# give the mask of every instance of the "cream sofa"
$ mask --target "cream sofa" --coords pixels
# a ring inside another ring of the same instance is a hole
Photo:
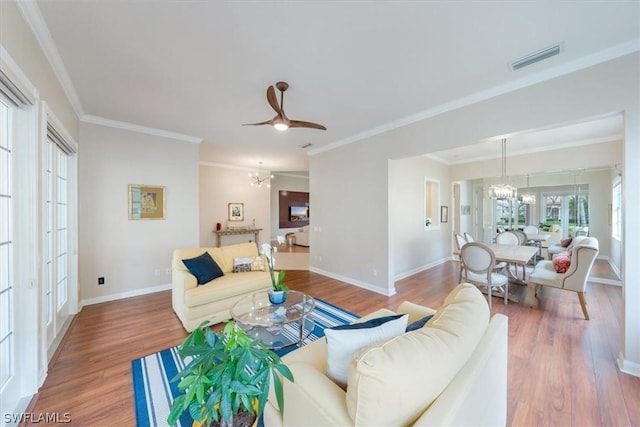
[[[507,352],[508,318],[498,313],[491,317],[486,300],[475,286],[461,283],[450,293],[437,311],[407,302],[402,303],[398,309],[399,313],[409,313],[409,323],[429,314],[434,314],[433,318],[422,328],[361,349],[352,359],[346,391],[326,377],[327,348],[325,339],[319,339],[282,357],[294,376],[294,382],[284,381],[284,417],[280,416],[275,398],[272,394],[263,414],[266,427],[295,426],[451,426],[460,425],[505,426],[507,412]],[[373,313],[361,320],[394,314],[384,309]]]
[[[198,248],[178,249],[174,250],[172,264],[172,305],[175,312],[181,321],[185,329],[190,332],[199,326],[203,321],[208,320],[213,324],[218,323],[231,318],[230,309],[235,302],[245,295],[272,288],[268,270],[233,273],[234,258],[255,257],[259,255],[256,243],[242,243],[218,248]],[[225,274],[221,277],[217,278],[203,285],[198,285],[195,276],[191,274],[182,261],[202,255],[206,250]]]

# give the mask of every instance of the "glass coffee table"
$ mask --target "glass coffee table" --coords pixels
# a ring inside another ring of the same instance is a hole
[[[307,336],[313,331],[314,321],[308,316],[315,308],[315,300],[310,296],[301,292],[290,290],[284,303],[280,304],[272,304],[269,300],[267,291],[260,292],[248,295],[240,299],[231,309],[231,314],[234,321],[251,336],[262,341],[270,348],[275,350],[294,345],[300,345]]]

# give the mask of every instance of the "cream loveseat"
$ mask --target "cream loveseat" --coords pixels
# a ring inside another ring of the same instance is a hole
[[[200,248],[178,249],[174,250],[172,264],[172,305],[175,312],[181,321],[185,329],[190,332],[201,324],[205,319],[214,324],[231,318],[230,309],[242,296],[271,288],[271,280],[265,263],[265,271],[234,272],[234,258],[254,258],[258,256],[258,250],[255,243],[242,243],[218,248]],[[225,275],[198,286],[196,277],[186,268],[183,260],[198,257],[207,251]]]
[[[284,381],[284,417],[280,416],[274,396],[270,396],[264,415],[266,427],[293,426],[297,427],[312,426],[502,426],[506,425],[507,397],[507,352],[508,318],[498,313],[491,317],[485,298],[475,286],[461,283],[450,293],[437,311],[407,302],[401,303],[398,313],[409,313],[409,323],[430,314],[435,314],[424,327],[366,347],[355,354],[351,361],[346,391],[326,376],[327,354],[326,339],[319,339],[282,357],[294,376],[294,382]],[[382,308],[361,320],[391,315],[391,311]]]

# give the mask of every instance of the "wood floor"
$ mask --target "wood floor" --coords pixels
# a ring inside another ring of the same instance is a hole
[[[615,365],[620,348],[622,301],[622,288],[608,285],[589,284],[587,299],[591,320],[584,320],[576,294],[555,289],[545,289],[542,293],[539,308],[532,309],[516,304],[504,305],[501,299],[493,298],[493,312],[509,315],[508,426],[640,426],[640,378],[620,373]],[[170,291],[84,307],[75,320],[50,367],[47,380],[27,411],[33,413],[69,413],[74,426],[135,426],[130,362],[134,359],[180,343],[186,334],[172,311]],[[403,301],[407,300],[437,308],[456,283],[458,271],[457,263],[449,262],[397,282],[397,295],[387,297],[306,271],[287,271],[287,282],[291,288],[304,291],[362,315],[382,307],[394,309]]]

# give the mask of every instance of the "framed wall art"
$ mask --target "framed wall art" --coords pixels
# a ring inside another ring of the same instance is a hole
[[[440,222],[443,223],[447,223],[448,221],[448,206],[441,206],[440,209]]]
[[[232,202],[234,203],[228,203],[228,221],[244,221],[244,204],[242,203]]]
[[[145,185],[130,184],[128,187],[128,198],[129,196],[128,212],[129,220],[138,220],[165,219],[165,187]]]

